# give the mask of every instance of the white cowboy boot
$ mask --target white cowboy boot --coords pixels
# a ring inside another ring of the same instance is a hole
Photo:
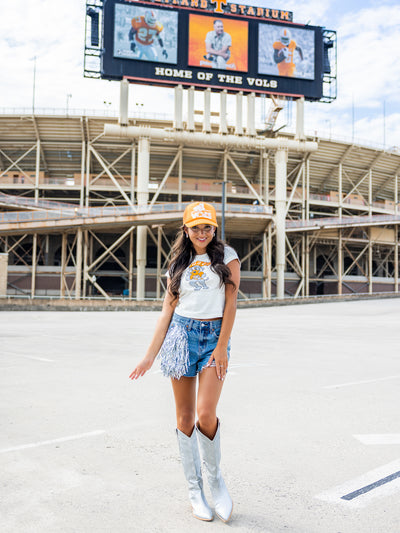
[[[193,510],[193,515],[200,520],[209,521],[213,520],[213,513],[205,498],[203,490],[203,482],[201,472],[201,464],[196,433],[194,429],[190,438],[178,429],[176,430],[181,459],[185,476],[189,486],[189,497]]]
[[[208,480],[217,516],[225,523],[230,519],[233,509],[233,503],[221,474],[220,467],[221,452],[220,451],[220,425],[218,420],[217,431],[212,441],[207,437],[196,427],[199,440],[201,455],[206,468]]]

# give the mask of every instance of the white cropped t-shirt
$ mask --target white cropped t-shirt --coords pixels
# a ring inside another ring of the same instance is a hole
[[[225,285],[221,284],[220,277],[210,269],[211,261],[207,253],[199,255],[196,255],[189,266],[184,271],[182,275],[180,287],[179,301],[175,310],[177,314],[184,317],[198,319],[217,318],[222,317],[225,305]],[[235,250],[229,246],[225,245],[224,254],[224,263],[227,264],[233,260],[239,260],[238,256]]]

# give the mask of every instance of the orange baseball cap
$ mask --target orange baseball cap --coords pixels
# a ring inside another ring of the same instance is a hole
[[[210,204],[203,202],[193,202],[187,206],[184,212],[183,219],[183,224],[188,227],[192,227],[199,224],[206,224],[218,227],[215,208]]]

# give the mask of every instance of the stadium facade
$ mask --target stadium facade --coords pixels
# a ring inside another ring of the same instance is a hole
[[[385,150],[345,142],[257,130],[251,121],[242,129],[210,113],[204,113],[191,120],[169,120],[129,118],[125,126],[120,125],[117,118],[81,115],[0,114],[0,267],[0,289],[9,296],[74,298],[161,298],[165,287],[164,275],[185,202],[195,200],[216,203],[220,221],[223,207],[222,190],[226,195],[225,218],[226,240],[238,250],[242,265],[241,298],[274,298],[281,287],[285,297],[302,297],[325,294],[397,292],[399,283],[398,243],[398,177],[400,170],[400,153],[397,149]],[[286,191],[280,190],[279,172],[285,172]],[[284,221],[284,233],[279,235],[279,217]]]

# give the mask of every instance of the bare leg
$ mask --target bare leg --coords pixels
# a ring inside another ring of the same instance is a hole
[[[199,384],[197,402],[197,406],[198,424],[200,431],[210,439],[213,439],[217,430],[217,420],[216,411],[223,385],[223,381],[219,380],[214,366],[209,368],[204,368],[199,375]]]
[[[175,398],[177,422],[177,436],[183,470],[189,486],[189,497],[193,510],[193,515],[200,520],[212,521],[213,517],[212,511],[208,504],[203,491],[203,482],[201,472],[201,464],[198,445],[197,432],[194,428],[195,416],[196,388],[196,377],[183,377],[178,380],[172,379],[172,384]]]
[[[190,437],[193,431],[195,420],[196,387],[196,377],[182,377],[178,380],[174,379],[171,380],[175,399],[176,408],[177,428],[183,433]]]

